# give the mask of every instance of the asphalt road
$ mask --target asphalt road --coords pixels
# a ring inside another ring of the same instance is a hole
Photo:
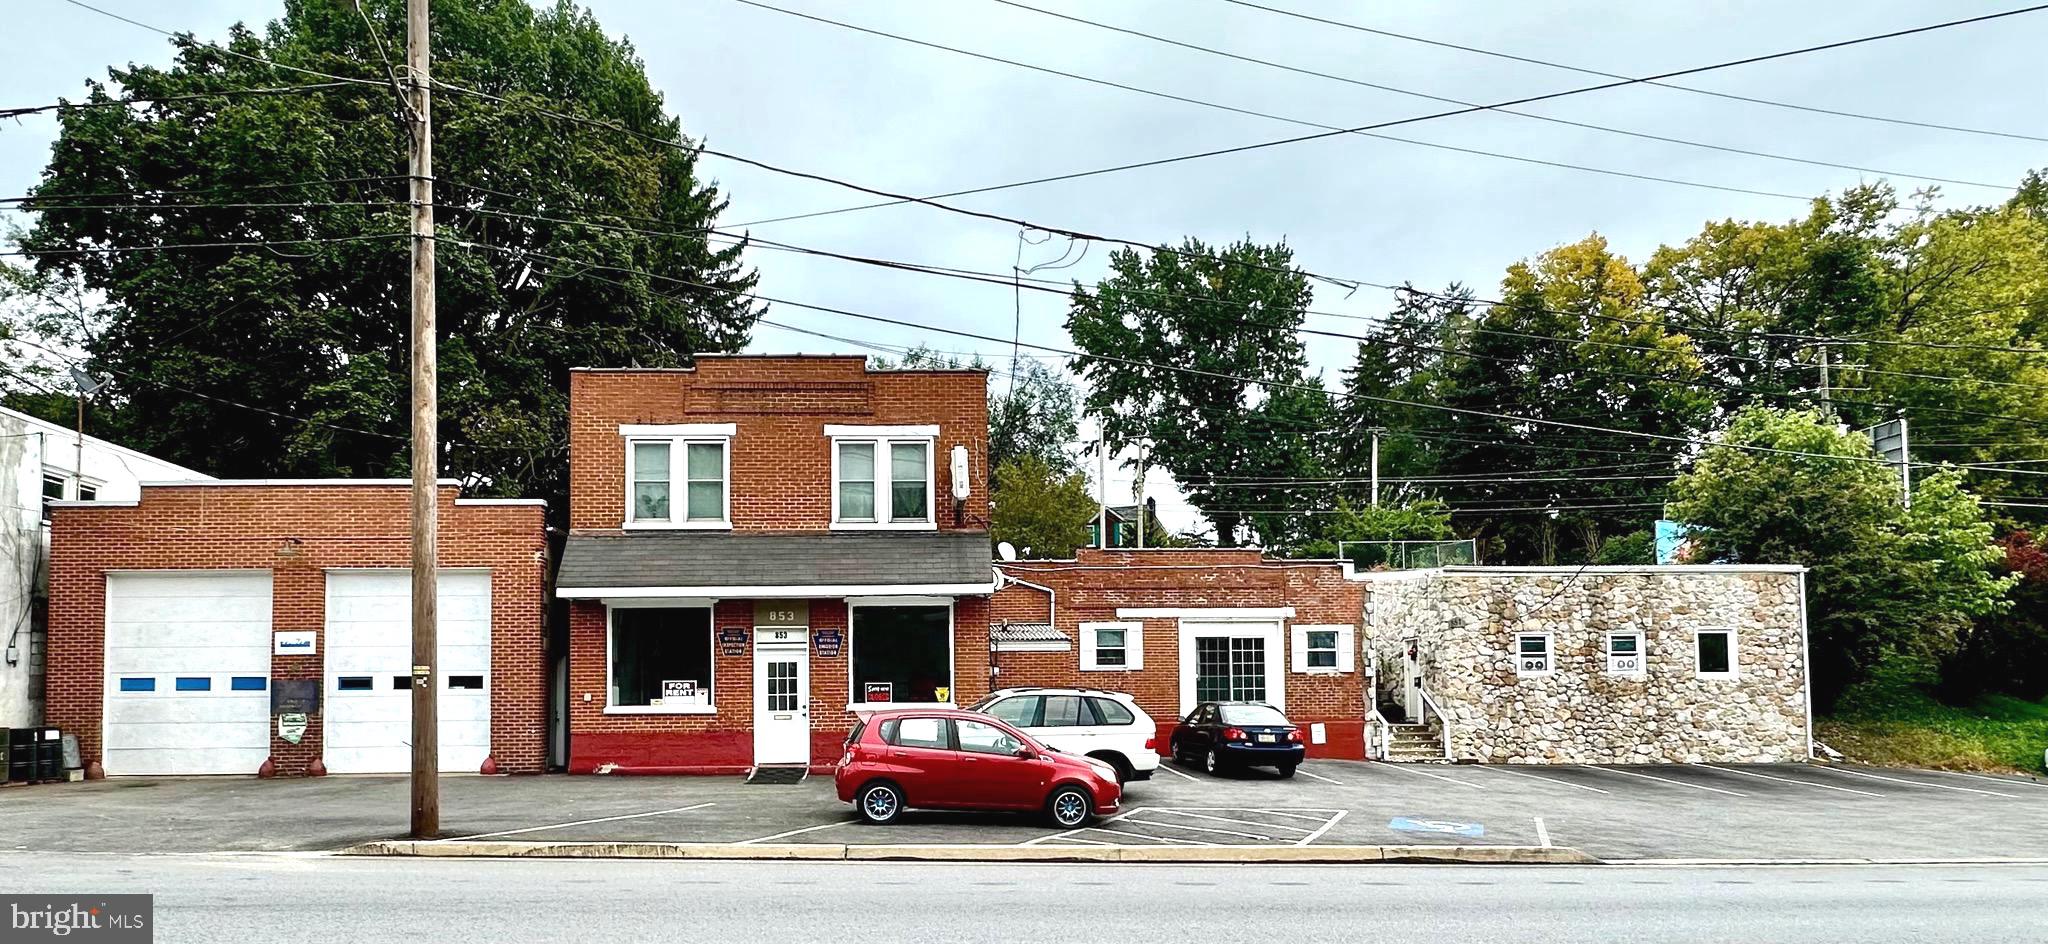
[[[967,944],[1002,941],[1356,941],[1370,939],[1465,941],[1877,941],[2038,942],[2048,937],[2048,867],[2023,865],[1780,867],[1180,866],[501,860],[363,860],[296,855],[140,856],[0,853],[0,890],[24,893],[153,893],[159,942],[236,942],[281,939],[370,942],[659,941],[928,941]]]

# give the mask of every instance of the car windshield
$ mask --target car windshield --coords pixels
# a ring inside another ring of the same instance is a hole
[[[1282,713],[1272,707],[1263,705],[1224,705],[1219,707],[1219,716],[1223,723],[1237,725],[1285,725],[1289,722]]]

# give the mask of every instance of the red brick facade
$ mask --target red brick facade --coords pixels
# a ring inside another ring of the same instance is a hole
[[[1120,620],[1118,609],[1294,608],[1294,616],[1282,623],[1283,651],[1268,656],[1279,659],[1284,673],[1284,707],[1290,719],[1300,724],[1323,723],[1327,743],[1310,745],[1310,757],[1364,758],[1365,658],[1356,631],[1352,635],[1353,672],[1293,672],[1291,626],[1304,624],[1361,626],[1365,593],[1364,583],[1344,579],[1340,564],[1264,560],[1257,550],[1157,550],[1137,551],[1082,549],[1073,561],[1006,561],[998,567],[1004,575],[1052,589],[1056,608],[1055,627],[1075,643],[1067,652],[999,652],[993,687],[1050,686],[1099,688],[1127,692],[1159,723],[1163,739],[1179,715],[1182,677],[1178,617]],[[1096,620],[1143,623],[1143,668],[1134,670],[1082,670],[1079,624]],[[990,601],[990,623],[1047,621],[1048,593],[1030,586],[1008,582]]]
[[[409,489],[404,483],[295,484],[289,482],[143,486],[139,503],[54,508],[51,530],[48,722],[76,734],[84,761],[100,758],[107,571],[266,569],[273,575],[272,628],[325,632],[325,568],[408,567],[410,558]],[[491,757],[503,772],[538,772],[544,768],[545,682],[542,654],[546,547],[542,505],[462,502],[452,484],[440,488],[440,565],[491,569]],[[315,713],[301,742],[293,746],[271,732],[272,761],[278,775],[301,776],[323,749],[322,726]],[[313,655],[274,655],[271,681],[323,678],[324,637]]]
[[[729,492],[731,532],[826,534],[832,524],[832,444],[824,426],[938,426],[933,445],[933,522],[938,530],[986,531],[988,508],[986,372],[979,371],[871,371],[860,356],[703,357],[689,370],[592,369],[572,372],[570,409],[571,532],[621,533],[626,522],[626,442],[622,425],[731,424]],[[754,753],[754,655],[752,646],[713,645],[712,714],[609,713],[608,608],[603,601],[578,599],[569,602],[569,771],[579,773],[733,773],[752,766]],[[812,766],[829,769],[856,717],[848,708],[852,643],[844,598],[808,599],[810,637],[836,630],[846,641],[835,653],[810,644],[808,667]],[[988,674],[988,597],[962,596],[953,599],[954,658],[951,701],[964,705],[986,694]],[[712,634],[742,629],[750,641],[758,637],[753,599],[719,599],[712,610]],[[970,483],[965,501],[953,499],[947,457],[954,445],[967,448]]]

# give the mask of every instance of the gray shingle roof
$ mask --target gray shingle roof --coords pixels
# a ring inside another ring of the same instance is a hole
[[[996,642],[1068,642],[1067,636],[1047,623],[1004,623],[990,627],[990,638]]]
[[[649,531],[625,533],[571,534],[567,541],[557,582],[561,588],[650,587],[699,588],[805,586],[881,587],[885,586],[993,584],[989,534],[985,532],[830,532],[799,534],[765,534],[683,531]]]

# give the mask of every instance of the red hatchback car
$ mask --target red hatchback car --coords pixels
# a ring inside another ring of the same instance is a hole
[[[1115,768],[1091,758],[1059,753],[992,716],[964,710],[931,709],[883,711],[872,714],[855,726],[834,774],[839,799],[852,804],[869,824],[895,822],[906,808],[1042,811],[1053,824],[1067,829],[1083,825],[1096,815],[1117,812],[1121,792]]]

